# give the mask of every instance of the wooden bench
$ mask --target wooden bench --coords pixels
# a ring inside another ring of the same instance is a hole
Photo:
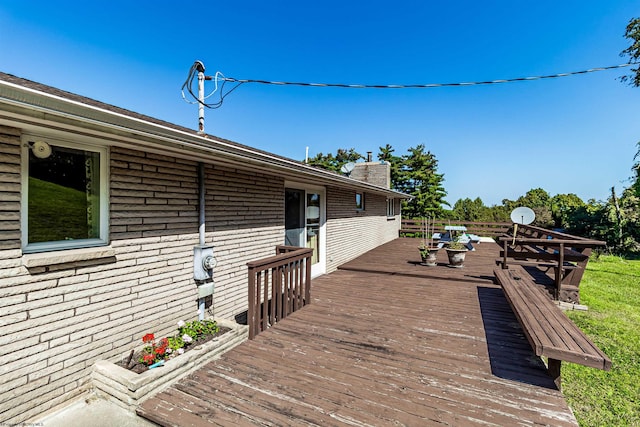
[[[494,274],[514,312],[536,356],[546,357],[548,370],[559,390],[561,389],[561,362],[565,361],[605,370],[610,370],[612,361],[563,313],[540,287],[533,282],[528,274],[519,266],[515,266],[507,270],[503,269],[495,269]]]
[[[535,267],[542,269],[546,272],[553,269],[554,298],[562,301],[579,303],[579,285],[587,265],[592,249],[605,246],[605,242],[553,231],[538,227],[527,225],[518,225],[518,232],[516,237],[508,234],[498,237],[498,241],[503,247],[500,253],[500,258],[495,262],[505,270],[510,265],[517,265]]]

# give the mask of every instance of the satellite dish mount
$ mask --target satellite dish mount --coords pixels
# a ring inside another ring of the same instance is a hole
[[[535,212],[530,208],[522,206],[516,208],[511,212],[510,217],[514,224],[514,228],[512,245],[514,245],[517,233],[518,224],[528,225],[532,223],[535,219]]]
[[[344,164],[341,168],[341,172],[345,174],[346,176],[350,176],[351,173],[355,167],[355,163],[351,162]]]

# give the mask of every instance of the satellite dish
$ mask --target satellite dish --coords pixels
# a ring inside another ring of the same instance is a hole
[[[341,168],[341,170],[344,174],[348,175],[352,172],[355,167],[355,163],[351,162],[344,164]]]
[[[517,207],[511,212],[510,217],[513,223],[527,225],[532,223],[535,219],[535,212],[531,209],[527,207]]]
[[[37,142],[33,142],[32,147],[33,152],[35,156],[41,159],[45,159],[49,157],[52,153],[52,151],[51,146],[47,143],[43,141],[35,141]]]

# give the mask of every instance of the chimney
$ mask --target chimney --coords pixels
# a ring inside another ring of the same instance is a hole
[[[386,188],[391,188],[390,169],[390,163],[383,161],[378,161],[374,162],[372,159],[372,151],[367,151],[367,162],[356,163],[353,171],[351,172],[350,177],[356,180],[365,182]]]

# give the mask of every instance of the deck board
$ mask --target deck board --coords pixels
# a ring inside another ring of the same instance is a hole
[[[576,426],[576,420],[539,359],[535,357],[500,288],[493,283],[493,267],[500,246],[489,243],[478,244],[476,251],[468,253],[464,269],[445,267],[446,254],[441,250],[438,267],[420,266],[416,239],[397,239],[343,265],[339,271],[314,279],[312,286],[312,303],[257,336],[255,340],[246,342],[143,403],[137,412],[162,426],[250,425],[372,426],[475,425],[535,425]]]

